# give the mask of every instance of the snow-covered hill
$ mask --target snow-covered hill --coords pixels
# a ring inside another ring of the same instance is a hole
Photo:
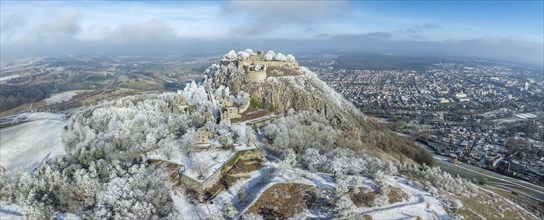
[[[261,219],[284,218],[363,219],[452,219],[481,217],[510,219],[514,218],[537,219],[535,216],[501,196],[482,189],[468,180],[452,176],[435,167],[403,158],[403,162],[390,158],[403,154],[414,158],[418,156],[397,145],[399,140],[407,140],[387,130],[377,122],[371,122],[333,91],[309,73],[304,76],[293,76],[261,82],[271,89],[260,95],[248,89],[257,88],[258,84],[230,89],[228,79],[223,85],[213,84],[209,78],[202,83],[192,83],[176,93],[134,95],[100,103],[74,113],[68,121],[67,131],[62,132],[65,123],[50,119],[33,121],[2,130],[2,163],[8,170],[0,169],[0,204],[9,204],[9,208],[1,211],[32,219],[41,219],[65,213],[85,219]],[[240,110],[228,103],[247,103],[247,93],[252,95],[251,109],[281,111],[282,116],[264,124],[251,126],[243,121],[233,122],[225,115],[225,110]],[[219,152],[233,154],[238,147],[251,145],[265,157],[243,158],[226,162]],[[10,171],[15,167],[30,164],[48,152],[57,152],[30,173]],[[211,172],[220,174],[219,178],[211,188],[203,188],[204,194],[194,190]],[[286,90],[272,102],[285,101],[282,105],[270,105],[267,100],[280,90]],[[245,77],[235,72],[219,70],[225,76]],[[383,149],[391,157],[384,159],[375,153]],[[182,175],[197,178],[201,181],[182,181]],[[183,105],[183,110],[175,111],[176,100]],[[21,144],[31,146],[29,152],[17,147]],[[228,56],[229,60],[239,58],[232,51]],[[65,154],[51,149],[67,149]],[[327,111],[316,111],[315,107],[323,107]],[[344,121],[352,126],[340,126]],[[186,172],[192,168],[196,173]]]
[[[365,144],[359,146],[379,157],[390,160],[397,160],[402,157],[407,157],[420,163],[432,164],[432,156],[406,139],[399,136],[382,123],[368,118],[350,102],[320,79],[315,74],[305,67],[301,66],[294,70],[299,75],[278,76],[270,75],[265,80],[257,82],[247,79],[244,68],[237,68],[236,62],[244,59],[243,54],[248,52],[238,51],[238,59],[230,58],[209,67],[206,71],[204,83],[214,88],[226,86],[233,92],[244,91],[249,93],[253,104],[264,108],[277,114],[286,114],[290,109],[299,112],[305,111],[316,112],[325,117],[333,127],[349,133],[350,139],[359,140]]]

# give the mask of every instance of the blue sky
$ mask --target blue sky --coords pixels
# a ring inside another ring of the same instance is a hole
[[[183,45],[195,45],[213,42],[228,42],[236,46],[253,46],[258,41],[269,42],[270,46],[278,45],[280,41],[297,45],[304,41],[306,48],[318,48],[324,44],[341,48],[352,48],[337,39],[359,45],[373,45],[354,47],[359,50],[403,48],[407,51],[414,51],[418,46],[427,52],[433,52],[431,48],[438,47],[438,53],[448,53],[449,48],[456,48],[462,45],[482,50],[494,49],[494,58],[506,58],[514,52],[528,55],[529,62],[541,63],[544,34],[544,1],[327,1],[194,1],[190,2],[166,1],[155,2],[123,1],[103,2],[69,1],[1,1],[0,9],[2,57],[15,58],[29,56],[69,53],[112,53],[107,47],[120,44],[131,45],[132,52],[149,51],[148,46],[137,50],[133,47],[144,44],[156,44],[158,49],[177,47],[181,50],[190,50]],[[477,56],[486,56],[484,51],[473,51]],[[452,51],[452,55],[464,55],[459,52]],[[121,53],[121,47],[114,52]]]
[[[395,1],[367,2],[363,1],[355,3],[361,11],[373,12],[378,15],[386,15],[401,19],[410,20],[417,20],[440,24],[443,28],[444,33],[450,30],[460,30],[460,32],[451,33],[454,38],[461,38],[472,37],[469,30],[480,30],[482,34],[500,37],[509,37],[514,36],[531,38],[538,37],[542,38],[543,33],[544,19],[543,15],[544,11],[543,1],[417,1],[413,2],[405,1]]]

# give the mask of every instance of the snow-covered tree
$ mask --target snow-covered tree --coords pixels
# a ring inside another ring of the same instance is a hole
[[[224,99],[230,96],[230,91],[229,87],[223,86],[225,85],[220,85],[214,92],[214,96],[217,97],[223,98]]]
[[[352,217],[353,217],[356,207],[353,203],[349,196],[341,196],[336,199],[336,200],[334,208],[334,215],[336,218],[343,219],[348,219]]]
[[[223,213],[225,218],[227,218],[231,219],[235,217],[238,213],[238,211],[234,205],[230,202],[226,203],[223,209]]]
[[[248,212],[244,213],[241,217],[242,220],[264,220],[264,219],[261,215],[250,213],[246,213]]]
[[[244,51],[245,52],[250,55],[256,55],[256,53],[254,53],[252,49],[249,48]]]
[[[273,51],[271,50],[267,52],[265,56],[265,60],[270,61],[274,60],[274,58],[276,55],[277,54]]]
[[[287,149],[282,156],[282,164],[293,167],[297,165],[297,157],[295,153],[292,149]]]
[[[317,149],[311,148],[307,148],[301,158],[302,159],[302,163],[306,166],[309,171],[313,172],[320,171],[322,170],[324,165],[327,161],[327,157],[323,155],[321,155]]]
[[[288,54],[286,57],[286,61],[294,63],[295,61],[296,63],[296,60],[294,56],[292,54]]]
[[[179,141],[180,144],[179,147],[181,151],[188,153],[192,152],[192,148],[197,144],[197,134],[195,129],[189,129],[181,138]]]
[[[286,61],[287,59],[287,58],[284,54],[280,53],[278,53],[274,56],[274,60],[277,61]]]
[[[238,61],[239,60],[247,60],[249,57],[251,55],[246,52],[244,51],[239,51],[237,54]]]
[[[235,61],[237,58],[237,54],[234,50],[230,50],[229,52],[225,54],[222,60],[225,61]]]
[[[9,201],[11,202],[14,198],[15,189],[15,185],[9,173],[6,172],[5,168],[0,165],[0,201]]]
[[[457,199],[453,200],[453,201],[450,207],[453,210],[457,210],[462,208],[463,206],[462,202],[458,199]]]
[[[203,179],[209,174],[210,170],[209,171],[210,163],[210,158],[207,157],[207,155],[198,154],[194,156],[193,157],[193,162],[192,167],[196,172],[198,174],[198,178],[201,179]]]
[[[250,95],[247,92],[241,91],[236,95],[234,102],[237,107],[242,107],[247,104],[249,104],[250,99]]]

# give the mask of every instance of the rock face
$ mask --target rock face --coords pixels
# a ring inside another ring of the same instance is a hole
[[[238,69],[234,63],[223,62],[215,64],[206,70],[205,83],[216,89],[222,85],[229,87],[231,92],[245,91],[250,94],[252,107],[264,108],[277,114],[285,114],[291,109],[298,111],[315,111],[327,118],[332,126],[348,133],[351,139],[362,142],[362,146],[355,146],[353,148],[369,150],[383,159],[397,160],[405,156],[418,162],[432,164],[432,157],[423,150],[417,147],[413,142],[394,133],[382,123],[368,118],[363,114],[351,103],[321,80],[313,73],[304,67],[300,67],[296,71],[302,72],[302,75],[286,76],[268,76],[264,81],[256,82],[249,80],[243,70]]]
[[[362,121],[367,121],[365,116],[357,110],[355,106],[345,99],[322,81],[313,73],[302,67],[302,71],[305,75],[274,77],[270,76],[261,82],[255,82],[248,80],[243,71],[234,68],[226,69],[228,71],[219,71],[209,78],[214,88],[224,85],[229,87],[235,93],[241,90],[251,94],[252,104],[261,106],[278,114],[286,113],[290,109],[297,111],[316,111],[330,119],[338,125],[347,128],[354,126],[353,122]]]
[[[352,103],[348,101],[321,80],[313,73],[304,67],[300,67],[300,71],[304,75],[290,76],[280,76],[276,77],[270,76],[261,82],[254,82],[248,79],[243,70],[237,69],[234,63],[230,64],[222,62],[220,65],[213,65],[206,72],[207,81],[212,87],[216,88],[222,85],[229,87],[231,91],[235,93],[242,90],[250,94],[252,105],[261,107],[280,115],[286,113],[291,109],[298,111],[315,111],[325,116],[330,121],[333,126],[353,133],[353,137],[357,139],[363,138],[369,138],[360,135],[366,133],[387,129],[384,125],[373,120],[370,120],[355,107]]]

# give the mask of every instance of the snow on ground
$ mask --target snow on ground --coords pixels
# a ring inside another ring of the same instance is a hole
[[[59,103],[66,101],[68,101],[73,98],[72,97],[76,95],[76,92],[72,91],[65,91],[65,92],[54,94],[50,97],[43,100],[48,104],[52,104]]]
[[[266,163],[261,170],[252,172],[250,178],[242,181],[238,181],[235,185],[229,188],[229,190],[221,192],[214,200],[218,199],[223,201],[232,198],[232,203],[236,205],[240,209],[240,214],[245,213],[260,197],[267,189],[278,183],[298,183],[313,186],[319,189],[326,189],[331,190],[336,186],[329,174],[319,173],[314,173],[304,170],[290,167],[286,167],[275,163]],[[247,198],[243,198],[240,200],[237,196],[236,192],[239,192],[242,188]],[[321,216],[313,216],[318,218]]]
[[[239,151],[251,149],[256,149],[256,146],[238,145],[235,144],[234,151],[230,150],[226,150],[215,148],[210,149],[197,152],[193,152],[190,156],[184,153],[178,152],[173,152],[172,157],[169,159],[163,158],[165,157],[158,154],[151,155],[147,158],[152,159],[158,159],[171,162],[172,163],[183,165],[185,170],[184,169],[183,174],[201,183],[205,181],[216,172],[220,170],[226,162],[230,161],[233,156]],[[196,167],[200,165],[207,167],[206,172],[203,179],[200,178]],[[201,146],[204,148],[210,146]]]
[[[480,116],[482,116],[486,118],[496,117],[498,115],[504,115],[509,113],[513,111],[507,108],[501,108],[499,109],[498,109],[487,112],[480,114]]]
[[[245,213],[259,198],[265,191],[274,185],[280,183],[299,183],[313,186],[319,189],[332,190],[337,186],[330,174],[320,173],[314,173],[304,170],[290,167],[275,163],[268,162],[264,164],[261,169],[249,173],[249,177],[238,180],[235,184],[220,193],[208,203],[201,203],[193,204],[188,202],[189,198],[184,195],[173,193],[172,196],[175,206],[182,216],[192,219],[198,219],[213,218],[221,215],[223,207],[228,203],[234,204],[239,210],[239,216]],[[423,219],[449,219],[449,216],[439,201],[429,193],[412,186],[408,180],[402,178],[391,176],[387,176],[384,181],[391,186],[398,188],[409,196],[407,201],[390,204],[379,207],[361,208],[354,210],[358,216],[369,215],[374,219],[400,219],[415,218],[418,216]],[[373,188],[374,183],[371,179],[360,177],[366,180],[362,184],[367,188]],[[315,214],[305,213],[306,217],[323,218],[327,218],[327,216],[315,216]]]
[[[0,203],[0,219],[9,219],[11,220],[22,219],[23,214],[21,206],[14,204],[10,204]]]
[[[48,113],[29,113],[25,116],[36,119],[32,121],[13,126],[0,130],[0,164],[8,170],[13,170],[20,167],[26,170],[31,170],[46,158],[55,156],[65,154],[61,139],[61,135],[67,122],[57,119],[63,115]]]
[[[171,192],[171,197],[173,201],[174,205],[174,208],[177,209],[180,214],[180,217],[182,217],[186,219],[206,219],[205,217],[205,213],[208,213],[201,207],[205,205],[198,203],[200,204],[196,206],[190,203],[189,202],[190,198],[188,198],[184,195],[179,193],[173,192]]]
[[[11,76],[6,76],[0,77],[0,81],[6,81],[12,79],[18,78],[21,76],[19,75],[9,75]]]
[[[23,113],[13,116],[14,119],[29,120],[38,120],[45,119],[58,120],[62,120],[64,116],[63,114],[59,114],[47,112],[26,112],[28,113]]]
[[[537,118],[537,115],[536,115],[532,113],[519,113],[521,114],[516,114],[515,116],[522,119],[532,119]]]
[[[407,202],[397,203],[392,204],[381,207],[374,207],[370,210],[362,212],[364,214],[368,214],[374,219],[403,219],[419,217],[423,219],[449,219],[449,216],[439,201],[430,194],[430,193],[417,189],[410,185],[408,180],[401,178],[390,176],[386,178],[386,182],[392,186],[397,187],[409,195],[409,198]]]
[[[23,206],[11,203],[6,203],[0,202],[0,219],[3,220],[14,220],[23,219],[24,208]],[[78,216],[74,214],[70,213],[55,213],[53,219],[62,220],[79,220],[82,219]]]

